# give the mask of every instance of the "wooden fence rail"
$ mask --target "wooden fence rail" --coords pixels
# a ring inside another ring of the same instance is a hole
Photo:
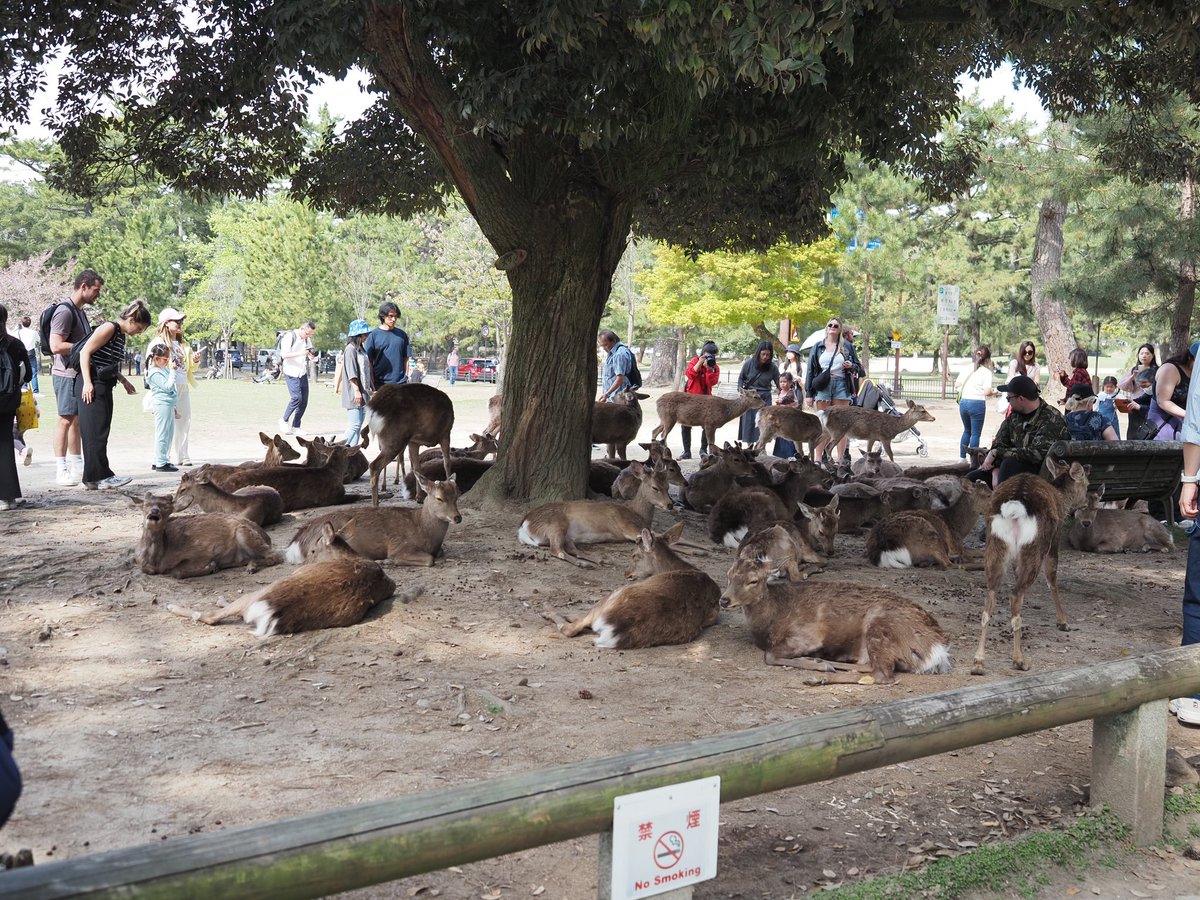
[[[1146,754],[1121,749],[1143,729],[1166,731],[1164,698],[1200,693],[1200,645],[1078,668],[1038,673],[871,707],[850,709],[453,788],[77,858],[0,874],[0,894],[7,898],[118,897],[211,898],[215,897],[314,898],[609,830],[615,796],[719,774],[722,803],[1088,719],[1110,723],[1109,762],[1146,760]],[[1157,803],[1161,825],[1161,751]],[[1132,790],[1123,784],[1115,793],[1119,797]],[[1152,776],[1142,791],[1153,795]]]

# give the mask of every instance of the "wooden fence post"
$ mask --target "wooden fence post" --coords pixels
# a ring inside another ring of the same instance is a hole
[[[1093,721],[1093,742],[1091,788],[1092,805],[1106,804],[1117,817],[1132,827],[1132,837],[1140,847],[1161,841],[1163,829],[1167,723],[1166,700],[1155,700],[1123,713],[1096,717]]]

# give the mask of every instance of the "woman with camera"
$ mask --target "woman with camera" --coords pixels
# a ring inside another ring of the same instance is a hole
[[[686,368],[684,392],[693,394],[710,395],[719,381],[720,371],[716,361],[717,345],[711,340],[704,343],[699,354],[690,361]],[[683,449],[680,459],[691,459],[691,426],[681,426]],[[707,436],[703,428],[700,428],[700,452],[703,456],[708,451]]]

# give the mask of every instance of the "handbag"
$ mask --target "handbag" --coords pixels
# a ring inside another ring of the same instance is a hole
[[[1161,430],[1170,420],[1158,424],[1148,419],[1139,423],[1137,427],[1130,432],[1129,440],[1138,440],[1153,441]]]
[[[37,429],[39,422],[39,413],[32,389],[27,387],[22,390],[20,403],[16,412],[16,423],[18,432],[24,432],[31,429]]]
[[[822,391],[828,388],[831,380],[831,370],[825,369],[818,372],[812,379],[812,391],[817,392]]]

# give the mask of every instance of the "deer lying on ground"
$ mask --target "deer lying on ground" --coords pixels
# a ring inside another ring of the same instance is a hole
[[[769,441],[778,438],[792,441],[798,449],[807,445],[809,457],[814,457],[814,450],[825,431],[819,416],[804,411],[800,406],[790,405],[763,406],[758,413],[757,420],[761,435],[755,447],[761,451]]]
[[[475,485],[496,463],[491,460],[483,460],[466,457],[451,457],[449,469],[458,486],[458,495],[462,496],[472,489]],[[440,458],[420,465],[419,473],[428,481],[443,480],[443,464]],[[417,481],[413,472],[409,472],[404,477],[403,483],[407,497],[423,501],[425,496],[424,490]]]
[[[230,493],[211,481],[209,467],[205,465],[182,475],[175,494],[175,512],[183,511],[194,505],[201,511],[242,517],[261,526],[273,525],[281,521],[283,513],[283,499],[275,488],[264,485],[251,485]]]
[[[625,470],[607,461],[601,460],[590,460],[588,487],[592,494],[612,497],[615,483]]]
[[[881,478],[905,475],[903,468],[889,459],[883,459],[883,450],[881,448],[873,451],[860,451],[860,457],[851,462],[851,474],[855,477]]]
[[[1088,494],[1086,507],[1077,511],[1074,522],[1068,534],[1068,541],[1071,547],[1084,552],[1111,553],[1166,551],[1173,549],[1173,537],[1165,525],[1143,511],[1102,508],[1103,484],[1098,491]]]
[[[864,555],[874,565],[885,568],[900,568],[934,566],[945,569],[950,567],[980,569],[982,564],[961,564],[961,558],[966,555],[960,538],[956,537],[944,519],[932,510],[907,510],[892,514],[873,527],[866,540]]]
[[[684,494],[687,504],[697,511],[706,512],[734,486],[735,479],[739,477],[750,477],[754,475],[752,452],[731,446],[727,441],[722,449],[710,443],[710,464],[702,467],[690,475]]]
[[[430,481],[417,474],[417,479],[426,495],[424,503],[417,507],[390,506],[359,510],[340,510],[320,516],[305,524],[296,534],[286,551],[285,560],[295,564],[307,558],[313,548],[323,540],[325,525],[331,526],[354,552],[368,559],[378,560],[386,559],[397,565],[431,567],[440,553],[449,524],[463,521],[457,506],[458,493],[454,475],[447,481]]]
[[[681,535],[684,525],[680,521],[661,536],[652,534],[649,529],[642,529],[634,549],[632,564],[625,577],[639,579],[636,583],[619,588],[594,606],[587,614],[571,622],[547,606],[543,613],[565,637],[574,637],[589,629],[596,635],[593,643],[599,648],[623,650],[684,643],[695,639],[704,628],[716,624],[718,619],[720,590],[713,579],[680,558],[670,547]]]
[[[733,548],[737,546],[747,533],[780,521],[791,521],[792,512],[776,493],[765,487],[755,486],[746,488],[733,488],[719,499],[710,510],[708,518],[708,532],[712,542]]]
[[[347,471],[343,479],[343,483],[349,483],[356,480],[368,470],[368,464],[365,455],[359,447],[348,447],[341,438],[329,441],[322,437],[315,437],[310,440],[298,436],[297,441],[306,449],[306,457],[303,465],[310,467],[319,467],[324,465],[327,457],[327,452],[326,448],[335,444],[341,444],[347,448]]]
[[[807,578],[809,574],[822,571],[826,560],[807,543],[796,526],[788,522],[778,522],[748,533],[738,545],[735,557],[771,560],[771,578],[785,578],[792,581],[799,581]]]
[[[871,492],[880,493],[887,490],[891,495],[891,507],[893,511],[912,509],[930,509],[935,496],[929,486],[924,482],[898,476],[892,477],[848,482],[833,485],[829,491],[847,496],[868,496]]]
[[[770,582],[779,562],[762,554],[740,553],[728,573],[728,584],[720,600],[722,608],[743,607],[756,646],[763,650],[767,665],[784,665],[812,671],[803,681],[807,684],[843,683],[884,684],[894,683],[896,670],[922,673],[947,673],[951,668],[947,639],[938,622],[925,609],[899,595],[870,585],[841,582]]]
[[[551,555],[580,567],[590,568],[599,565],[597,560],[583,556],[576,547],[576,543],[594,543],[637,540],[643,528],[651,528],[654,508],[668,510],[672,508],[665,472],[661,469],[648,469],[638,462],[632,462],[629,467],[641,478],[636,496],[628,502],[583,500],[551,502],[535,508],[526,515],[518,531],[518,539],[528,546],[549,547]]]
[[[210,468],[209,476],[211,481],[230,493],[235,493],[241,488],[251,485],[265,485],[275,488],[282,499],[284,513],[304,508],[337,504],[345,500],[344,480],[347,466],[348,450],[344,444],[333,444],[318,448],[325,456],[325,464],[319,467],[293,466],[262,467],[251,469],[239,469],[231,473]]]
[[[245,565],[250,572],[280,563],[281,557],[272,549],[270,538],[260,526],[242,517],[213,513],[202,513],[171,518],[175,508],[173,498],[147,492],[143,498],[129,497],[143,509],[142,533],[135,552],[135,563],[147,574],[186,578],[207,575],[222,569]]]
[[[891,491],[883,491],[876,494],[849,495],[833,493],[814,486],[806,493],[804,502],[811,507],[817,508],[831,505],[834,497],[838,498],[838,534],[856,533],[893,513]]]
[[[669,434],[676,424],[687,426],[699,426],[703,428],[710,448],[716,448],[715,431],[722,425],[739,417],[746,411],[763,408],[765,404],[756,392],[741,388],[738,398],[728,399],[712,395],[691,394],[680,391],[664,393],[655,403],[660,423],[652,432],[652,440],[661,440],[665,443]]]
[[[962,461],[951,464],[919,465],[906,467],[902,472],[903,476],[919,480],[926,480],[934,476],[945,475],[951,475],[959,477],[965,476],[973,467],[969,462]]]
[[[899,417],[881,411],[852,406],[835,407],[825,411],[825,428],[829,435],[828,446],[835,447],[845,438],[866,439],[868,453],[876,442],[881,443],[888,459],[895,462],[890,443],[896,436],[921,421],[935,421],[934,417],[924,407],[909,400],[906,411]]]
[[[1011,619],[1013,634],[1013,666],[1021,671],[1028,668],[1021,649],[1021,612],[1025,594],[1042,568],[1055,604],[1058,630],[1068,630],[1057,584],[1057,571],[1060,532],[1065,516],[1086,505],[1089,467],[1074,463],[1064,466],[1047,457],[1043,466],[1053,480],[1049,482],[1037,475],[1019,474],[1003,482],[993,491],[988,519],[985,565],[987,589],[979,642],[972,670],[972,674],[983,674],[987,628],[995,606],[998,591],[1006,571],[1013,569],[1015,580],[1011,601]]]
[[[498,393],[489,398],[488,403],[488,409],[489,419],[484,432],[494,436],[498,439],[500,433],[503,405],[503,395]]]
[[[370,432],[374,432],[379,444],[378,454],[370,464],[372,505],[379,506],[379,474],[407,448],[412,470],[419,471],[418,456],[421,446],[441,446],[446,479],[451,475],[449,447],[450,435],[454,420],[453,403],[445,393],[424,383],[387,384],[375,392],[367,403],[366,420],[361,432],[363,449],[368,446]]]
[[[591,443],[607,445],[607,458],[626,460],[626,449],[628,444],[636,439],[642,423],[643,415],[639,400],[648,399],[650,395],[627,389],[615,395],[612,402],[596,402],[593,409]]]
[[[652,468],[661,466],[664,470],[669,484],[686,488],[687,482],[678,463],[667,446],[658,440],[638,445],[648,451],[648,458],[644,463]],[[618,499],[632,499],[636,492],[639,479],[626,467],[616,476],[611,485],[611,495]]]
[[[498,453],[499,445],[495,437],[485,431],[485,434],[471,434],[472,446],[465,448],[451,448],[450,452],[451,458],[470,458],[478,460],[484,460],[490,455]],[[432,448],[423,451],[419,454],[418,463],[422,466],[432,463],[440,463],[442,459],[441,449],[437,448]]]
[[[259,432],[260,441],[265,446],[265,455],[263,460],[242,463],[242,467],[271,466],[278,466],[299,458],[301,454],[287,442],[281,435],[277,434],[270,436],[263,432]]]
[[[395,584],[383,571],[379,564],[356,555],[338,536],[331,525],[325,524],[317,540],[311,544],[305,564],[290,574],[257,591],[245,594],[233,603],[202,613],[174,605],[167,605],[170,612],[213,626],[239,617],[254,627],[257,637],[355,625],[377,604],[395,593]],[[407,602],[420,595],[421,588],[407,592],[402,599]]]

